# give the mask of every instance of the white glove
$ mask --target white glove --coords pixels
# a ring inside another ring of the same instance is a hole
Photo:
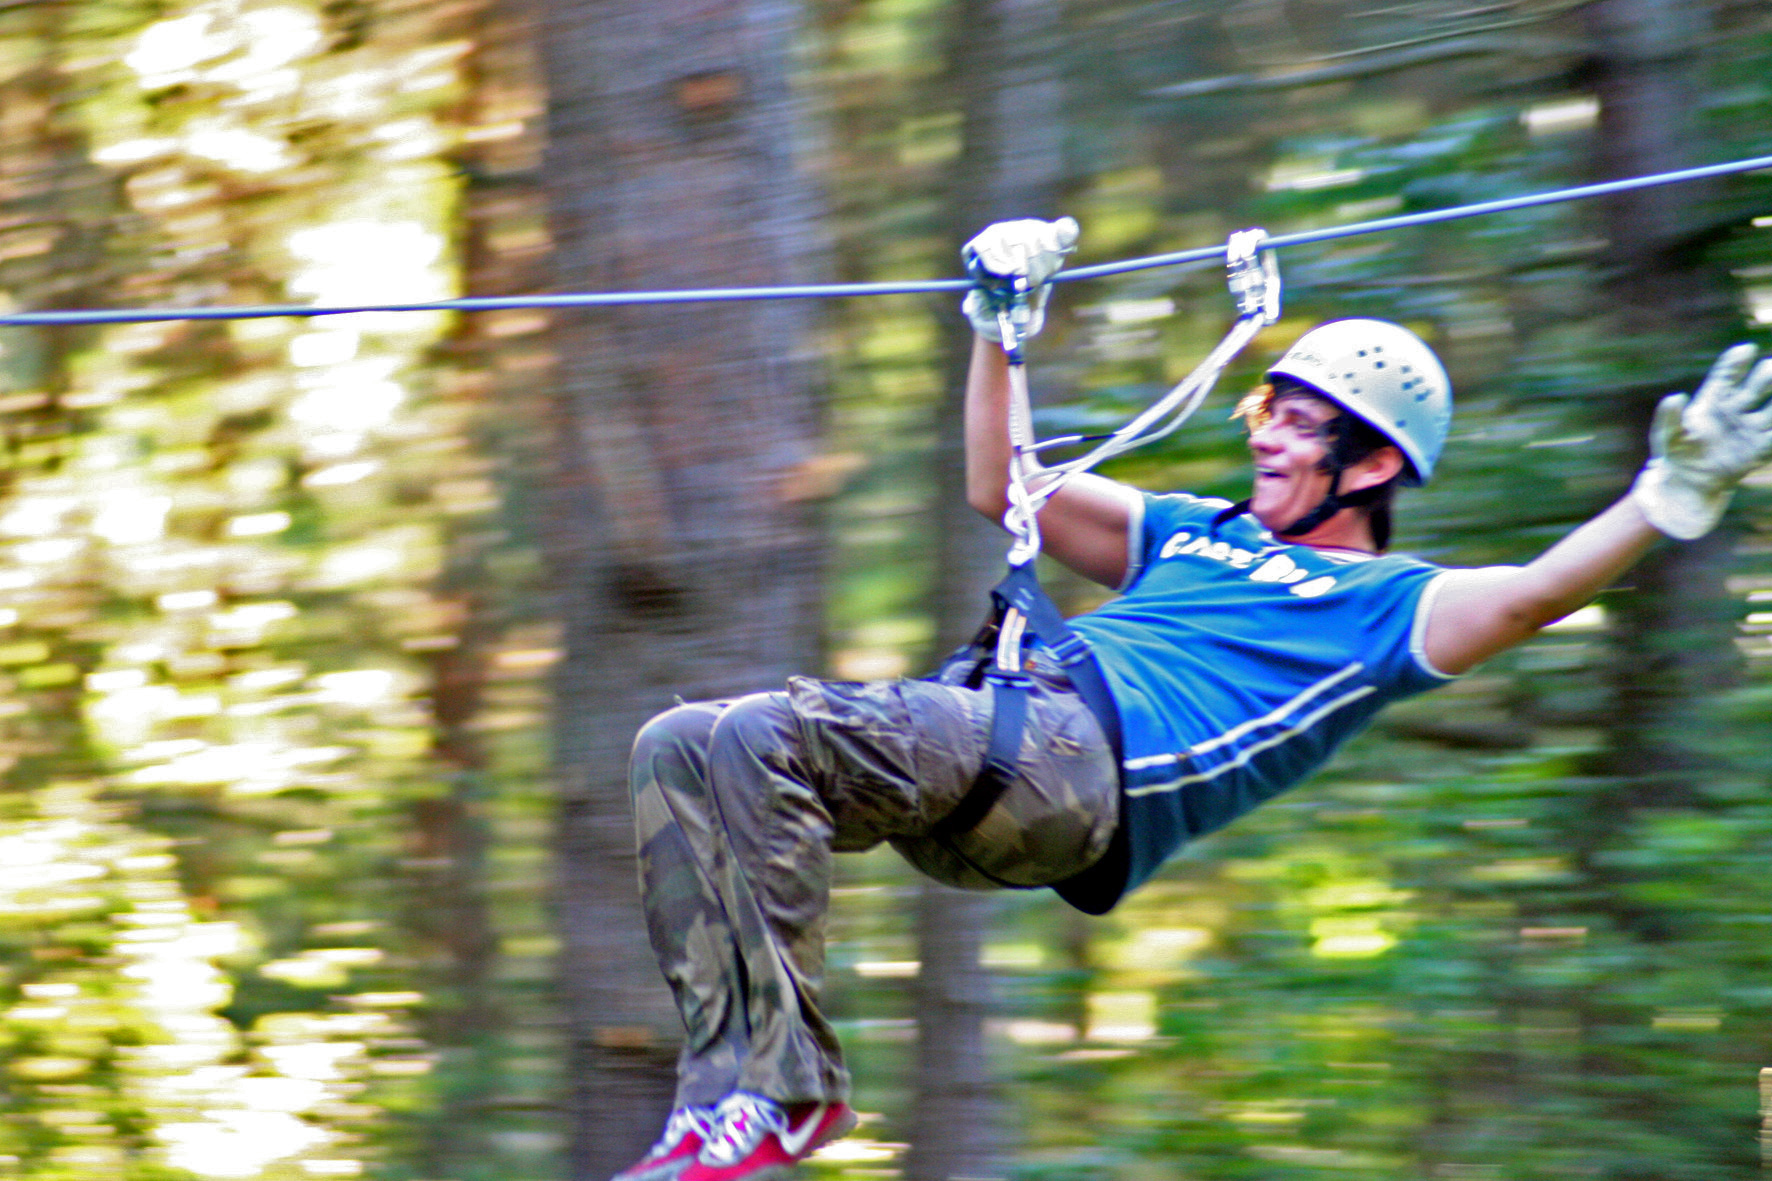
[[[1659,402],[1650,431],[1651,458],[1633,485],[1631,495],[1650,522],[1663,533],[1683,541],[1698,538],[1715,527],[1741,478],[1772,458],[1772,358],[1753,365],[1758,350],[1752,344],[1740,344],[1723,352],[1693,397],[1673,393]]]
[[[1029,291],[1025,305],[1019,305],[1012,312],[1022,340],[1031,338],[1042,329],[1050,278],[1057,273],[1077,242],[1080,228],[1074,219],[1066,217],[1051,221],[1025,219],[992,223],[967,243],[961,253],[970,270],[974,261],[995,276],[1026,278]],[[982,290],[975,288],[963,299],[962,308],[980,338],[1002,344],[996,308]]]

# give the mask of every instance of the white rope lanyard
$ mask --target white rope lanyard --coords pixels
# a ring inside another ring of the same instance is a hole
[[[1185,423],[1212,390],[1222,372],[1263,327],[1279,319],[1282,287],[1275,255],[1264,230],[1257,228],[1232,233],[1226,247],[1227,281],[1238,308],[1238,318],[1226,335],[1199,365],[1165,395],[1080,457],[1050,466],[1040,466],[1037,457],[1041,450],[1084,443],[1086,436],[1072,435],[1038,442],[1034,437],[1020,327],[1027,317],[1013,314],[1026,299],[1025,280],[988,292],[997,298],[998,323],[1009,370],[1008,432],[1011,449],[1004,525],[1014,539],[1007,560],[1012,567],[1030,562],[1042,549],[1037,513],[1072,477],[1134,448],[1164,438]],[[1041,477],[1038,487],[1029,487],[1030,478]]]

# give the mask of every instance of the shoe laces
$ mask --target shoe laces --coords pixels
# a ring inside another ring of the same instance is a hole
[[[775,1103],[763,1097],[735,1092],[724,1100],[715,1111],[715,1125],[710,1136],[706,1136],[701,1156],[706,1163],[718,1166],[728,1166],[742,1161],[757,1149],[766,1134],[775,1133],[778,1137],[788,1130],[787,1114]]]
[[[673,1110],[659,1139],[648,1153],[645,1159],[649,1160],[667,1155],[677,1147],[688,1134],[694,1133],[705,1143],[712,1133],[715,1112],[713,1108],[703,1107],[686,1107]]]

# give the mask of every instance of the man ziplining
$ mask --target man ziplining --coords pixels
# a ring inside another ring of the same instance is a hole
[[[1015,573],[999,589],[1029,623],[1026,644],[1014,609],[1000,613],[995,660],[978,669],[952,663],[939,678],[861,684],[792,677],[785,690],[677,707],[652,720],[637,736],[631,770],[648,933],[686,1025],[675,1109],[658,1143],[615,1181],[763,1181],[854,1126],[840,1046],[818,1003],[833,855],[889,842],[927,875],[967,888],[1050,886],[1085,912],[1104,913],[1180,847],[1304,779],[1387,704],[1450,680],[1586,604],[1662,536],[1692,540],[1715,526],[1741,477],[1772,457],[1772,365],[1747,344],[1725,351],[1695,394],[1664,398],[1651,426],[1651,459],[1623,498],[1525,566],[1451,570],[1387,551],[1394,491],[1430,478],[1451,422],[1450,381],[1428,345],[1400,326],[1373,320],[1329,321],[1300,337],[1241,405],[1254,466],[1251,497],[1237,505],[1182,493],[1148,493],[1094,474],[1042,470],[1031,448],[1012,446],[1011,317],[983,285],[963,305],[977,332],[966,392],[967,489],[971,506],[1027,536],[1034,522],[1015,513],[1041,495],[1035,547],[1120,596],[1065,626],[1040,624],[1042,595]],[[1076,240],[1076,223],[1028,220],[992,224],[966,246],[968,265],[1024,292],[1014,335],[1037,334],[1048,284]]]

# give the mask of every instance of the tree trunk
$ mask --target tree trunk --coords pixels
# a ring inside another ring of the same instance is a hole
[[[1061,7],[1052,0],[963,0],[955,6],[951,76],[962,105],[963,151],[954,169],[950,199],[952,237],[956,247],[989,221],[1012,217],[1051,216],[1062,167],[1061,89],[1052,62]],[[992,896],[923,883],[917,903],[917,935],[921,967],[915,990],[918,1037],[907,1181],[946,1181],[1003,1174],[1003,1107],[986,1040],[986,1021],[994,999],[990,972],[981,962],[983,936],[997,908]],[[946,322],[947,382],[938,411],[934,523],[940,556],[930,602],[939,654],[947,653],[968,639],[985,613],[989,588],[1001,574],[1007,537],[971,510],[965,499],[962,418],[964,379],[971,348],[971,329],[955,310]]]
[[[785,675],[814,669],[820,646],[820,536],[808,474],[819,442],[812,307],[802,302],[766,302],[625,310],[563,317],[555,328],[562,382],[556,424],[556,494],[547,537],[566,627],[565,655],[556,684],[557,771],[562,799],[559,900],[572,1086],[571,1177],[598,1179],[630,1164],[657,1134],[670,1101],[679,1023],[649,949],[635,891],[636,864],[624,766],[636,728],[679,695],[706,699],[779,684]],[[548,8],[543,36],[550,87],[548,182],[559,284],[581,290],[786,284],[817,277],[815,203],[793,157],[797,112],[787,72],[801,13],[795,4],[765,0],[558,3]]]
[[[1693,765],[1689,708],[1732,677],[1738,660],[1721,606],[1726,602],[1723,581],[1731,551],[1727,526],[1701,541],[1660,546],[1632,574],[1633,593],[1618,597],[1608,770],[1619,777],[1618,794],[1595,800],[1590,834],[1601,843],[1630,823],[1633,807],[1674,805],[1689,799]],[[1645,437],[1655,401],[1672,389],[1693,389],[1717,350],[1741,327],[1727,273],[1705,263],[1692,236],[1700,229],[1707,186],[1688,184],[1622,194],[1606,202],[1608,338],[1629,358],[1624,365],[1637,380],[1604,396],[1609,413],[1634,424],[1636,437]],[[1608,0],[1591,9],[1590,24],[1595,40],[1593,76],[1602,114],[1595,173],[1607,178],[1658,172],[1695,164],[1696,53],[1706,26],[1706,8],[1670,0]],[[1631,471],[1644,455],[1629,456]]]
[[[1590,889],[1604,899],[1609,921],[1633,936],[1638,967],[1651,972],[1689,919],[1644,880],[1663,872],[1629,856],[1641,846],[1644,816],[1701,803],[1707,760],[1701,709],[1705,698],[1738,674],[1723,580],[1735,559],[1728,524],[1700,542],[1661,545],[1630,575],[1631,591],[1615,596],[1608,745],[1598,769],[1609,786],[1593,794],[1575,843]],[[1620,352],[1630,385],[1604,394],[1606,408],[1644,437],[1656,399],[1673,389],[1693,389],[1711,358],[1741,328],[1727,274],[1706,264],[1699,239],[1708,186],[1686,184],[1622,195],[1606,202],[1606,336]],[[1672,0],[1605,0],[1588,11],[1595,47],[1591,73],[1602,112],[1595,173],[1605,178],[1652,173],[1700,163],[1697,94],[1709,6]],[[1622,1014],[1582,992],[1577,1004],[1590,1041],[1581,1064],[1590,1090],[1617,1123],[1634,1127],[1666,1100],[1608,1026],[1641,1019],[1640,1011]],[[1684,1175],[1680,1164],[1601,1159],[1595,1175],[1657,1178]],[[1672,1108],[1660,1120],[1681,1123],[1686,1113]]]

